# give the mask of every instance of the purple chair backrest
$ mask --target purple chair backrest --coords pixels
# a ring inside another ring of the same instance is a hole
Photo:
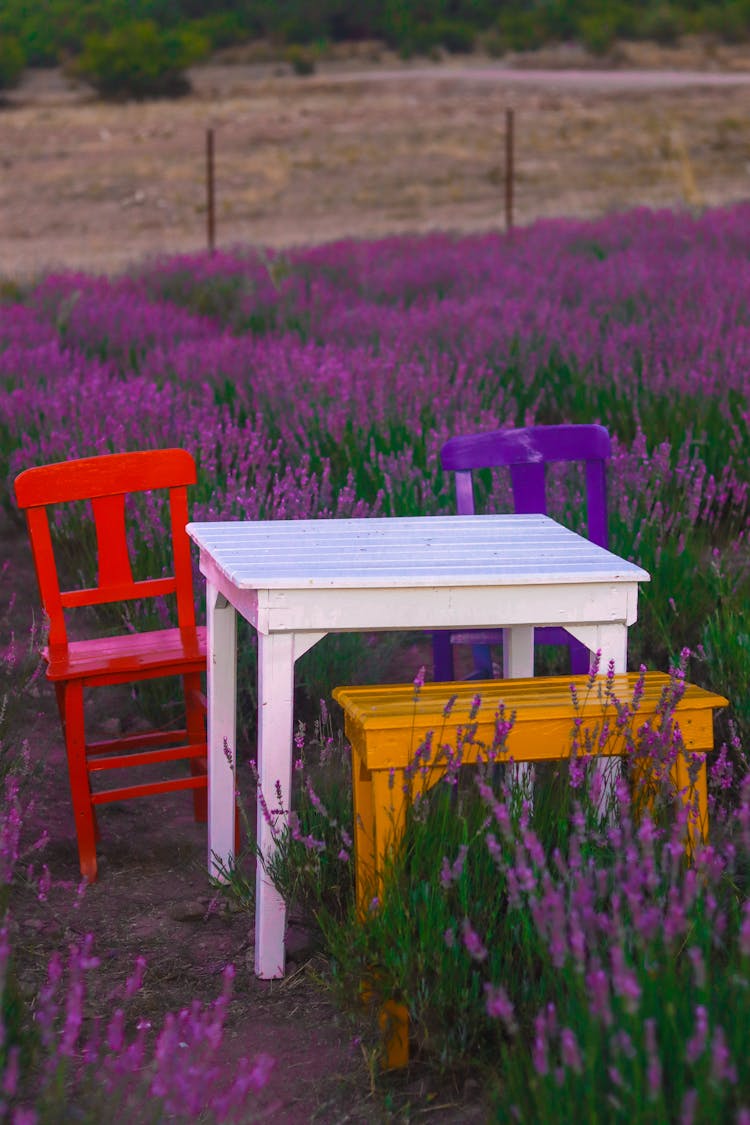
[[[592,424],[570,424],[499,430],[450,438],[441,449],[442,469],[455,472],[457,510],[459,514],[474,514],[472,469],[509,466],[516,512],[524,514],[547,513],[545,486],[545,464],[552,462],[576,462],[585,463],[588,536],[591,541],[606,548],[608,544],[606,462],[611,454],[609,433],[603,426]]]

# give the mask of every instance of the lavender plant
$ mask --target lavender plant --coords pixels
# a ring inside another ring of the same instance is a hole
[[[0,1118],[16,1124],[67,1119],[98,1121],[122,1116],[133,1121],[195,1121],[252,1121],[256,1094],[266,1085],[275,1061],[265,1053],[250,1061],[242,1059],[228,1071],[221,1052],[222,1036],[231,994],[234,968],[226,967],[221,995],[210,1005],[196,999],[190,1008],[166,1015],[160,1029],[130,1013],[147,971],[147,960],[140,955],[108,1021],[87,1014],[87,983],[99,966],[92,933],[70,946],[66,955],[56,951],[49,960],[46,982],[32,998],[23,998],[17,984],[17,965],[26,955],[13,912],[13,884],[20,878],[44,901],[53,881],[47,866],[34,861],[46,838],[29,841],[26,827],[31,811],[28,799],[23,798],[17,773],[6,776],[4,799],[0,808],[0,1069]]]
[[[195,518],[290,518],[451,511],[452,485],[439,470],[439,446],[452,433],[505,424],[599,420],[615,436],[610,495],[612,546],[653,572],[652,586],[643,591],[641,622],[631,632],[633,659],[663,666],[686,643],[696,648],[718,593],[707,561],[714,550],[731,560],[746,552],[748,500],[747,307],[748,207],[741,206],[694,216],[636,211],[593,223],[539,222],[507,245],[496,235],[347,242],[280,255],[244,251],[159,261],[118,280],[56,274],[0,307],[0,374],[7,392],[0,410],[0,469],[7,478],[30,463],[101,451],[164,444],[186,444],[200,462]],[[561,482],[551,511],[577,528],[582,525],[580,485]],[[481,503],[508,505],[507,480],[480,481]],[[152,513],[142,513],[134,533],[140,551],[157,541]],[[735,592],[738,606],[749,592],[746,575]],[[708,682],[720,687],[710,659],[703,670]],[[312,701],[332,686],[316,678]]]
[[[597,773],[584,770],[601,737],[638,710],[638,684],[631,700],[620,700],[604,685],[601,718],[588,732],[573,722],[571,768],[555,767],[554,784],[537,789],[532,803],[511,774],[499,781],[493,765],[502,760],[513,717],[503,717],[478,769],[461,765],[461,746],[445,747],[437,735],[415,750],[412,776],[430,769],[441,754],[448,754],[448,772],[426,795],[412,801],[402,842],[388,862],[383,886],[364,921],[352,908],[343,923],[318,898],[317,910],[331,958],[332,982],[343,1002],[359,995],[363,979],[377,1004],[395,998],[408,1007],[413,1038],[422,1063],[454,1072],[474,1071],[492,1092],[490,1117],[497,1120],[743,1120],[750,1104],[750,1076],[743,1045],[750,1007],[750,773],[733,780],[725,746],[712,764],[712,842],[685,851],[689,810],[670,782],[669,767],[682,750],[673,712],[684,682],[685,660],[674,672],[653,721],[635,726],[622,745],[631,781],[616,781],[613,809],[602,809]],[[318,797],[306,844],[318,860],[341,843],[341,830]],[[730,807],[714,798],[727,786],[734,791]],[[462,731],[464,746],[473,739],[470,715]],[[295,863],[288,849],[282,863]]]
[[[4,688],[0,703],[0,963],[0,1119],[16,1125],[65,1120],[195,1121],[250,1121],[256,1113],[258,1092],[266,1085],[275,1061],[268,1055],[241,1061],[229,1071],[220,1051],[235,969],[226,967],[221,995],[209,1005],[196,999],[188,1010],[166,1014],[161,1027],[155,1027],[132,1011],[147,970],[146,958],[139,957],[109,1020],[105,1022],[87,1012],[87,990],[99,964],[92,933],[49,958],[46,982],[32,995],[19,987],[19,968],[37,955],[17,917],[19,887],[46,902],[53,885],[65,892],[44,861],[47,832],[34,830],[35,773],[19,716],[28,714],[29,695],[36,690],[41,669],[36,637],[33,632],[26,646],[9,635],[1,657]],[[84,887],[67,889],[74,910]]]
[[[350,753],[341,731],[335,728],[325,700],[319,700],[320,712],[309,727],[300,719],[294,735],[294,765],[291,807],[285,806],[278,793],[262,796],[262,807],[275,839],[276,851],[268,867],[269,874],[290,907],[322,925],[325,919],[335,926],[350,913],[354,891]],[[254,907],[254,890],[248,870],[262,860],[252,842],[242,855],[228,865],[219,862],[214,884],[218,892],[237,901],[251,911]],[[237,798],[246,829],[246,839],[254,841],[254,833],[248,822],[242,787],[237,789]],[[259,781],[255,761],[251,759],[249,766],[251,777],[250,792],[257,792]],[[284,814],[288,817],[288,826],[282,827]]]
[[[117,280],[62,273],[22,289],[5,286],[0,312],[0,469],[3,507],[15,519],[11,481],[27,465],[116,450],[182,444],[200,465],[192,512],[196,519],[324,518],[452,512],[452,483],[439,470],[439,447],[453,433],[535,423],[599,420],[611,431],[610,524],[612,548],[651,571],[629,639],[631,661],[661,668],[684,647],[703,645],[691,674],[733,697],[733,723],[713,766],[712,844],[686,865],[678,820],[667,797],[638,821],[629,794],[619,790],[616,827],[603,825],[572,774],[541,786],[530,809],[522,791],[459,771],[456,787],[437,786],[414,815],[382,900],[365,926],[343,924],[351,879],[343,776],[316,745],[301,770],[292,831],[281,842],[279,879],[289,897],[306,898],[324,926],[337,976],[349,990],[364,966],[376,966],[383,989],[407,1001],[417,1041],[427,1056],[452,1066],[492,1059],[499,1119],[603,1119],[745,1120],[749,1083],[738,1031],[748,1016],[747,790],[741,746],[748,733],[746,648],[750,317],[750,207],[742,205],[695,216],[639,210],[593,222],[545,221],[513,236],[430,237],[340,243],[281,254],[245,251],[159,260]],[[74,1037],[77,1002],[96,955],[84,945],[67,965],[56,962],[47,1010],[55,1013],[36,1072],[82,1093],[96,1069],[130,1086],[125,1057],[140,1058],[151,1091],[145,1104],[186,1114],[195,1104],[168,1084],[173,1032],[192,1044],[204,1075],[213,1065],[201,1052],[217,1038],[224,1002],[164,1028],[165,1073],[139,1030],[116,1023],[92,1041],[85,1019]],[[309,705],[328,695],[334,681],[393,676],[393,649],[344,638],[309,654],[304,671]],[[132,511],[132,551],[143,570],[165,567],[158,506]],[[583,526],[581,483],[562,473],[552,478],[552,514],[577,529]],[[72,566],[91,565],[93,547],[74,512],[57,523],[58,544]],[[25,1061],[6,1050],[6,1096],[23,1108]],[[480,506],[508,506],[507,478],[487,474],[478,481]],[[252,738],[252,694],[243,699],[243,726]],[[235,1110],[217,1100],[214,1115]]]

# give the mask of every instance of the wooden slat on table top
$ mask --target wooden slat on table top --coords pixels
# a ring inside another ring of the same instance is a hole
[[[188,524],[188,533],[214,560],[221,571],[240,589],[318,587],[528,584],[541,581],[585,582],[590,581],[627,582],[648,580],[648,573],[541,515],[501,515],[281,521],[232,521]]]

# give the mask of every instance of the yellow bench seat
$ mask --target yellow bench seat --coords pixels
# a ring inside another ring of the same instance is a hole
[[[616,709],[607,694],[605,677],[599,677],[591,688],[588,676],[428,683],[416,692],[413,684],[337,687],[332,696],[344,708],[346,736],[353,749],[352,767],[357,901],[361,913],[366,910],[372,895],[378,893],[386,853],[402,835],[408,792],[424,791],[440,779],[447,767],[446,756],[436,757],[444,744],[455,747],[461,728],[466,729],[475,696],[481,700],[472,723],[477,725],[470,740],[463,745],[461,761],[467,764],[486,757],[495,737],[497,713],[502,704],[505,717],[515,716],[501,760],[519,763],[557,760],[569,757],[575,717],[582,717],[581,738],[587,729],[594,734],[597,755],[621,756],[628,752],[624,729],[616,727]],[[713,710],[727,705],[727,699],[688,683],[674,710],[685,748],[672,770],[674,783],[696,810],[690,826],[691,839],[706,835],[708,823],[706,769],[704,760],[691,783],[687,755],[706,754],[713,749]],[[643,680],[643,692],[637,712],[626,721],[633,735],[645,722],[657,718],[659,703],[670,681],[665,673],[647,672]],[[624,705],[631,702],[639,674],[619,674],[611,682],[611,694]],[[406,769],[431,731],[433,737],[428,771],[418,770],[408,786]],[[575,710],[570,685],[575,686],[579,706]],[[603,732],[604,719],[609,719],[609,733]],[[455,696],[449,715],[444,713]]]

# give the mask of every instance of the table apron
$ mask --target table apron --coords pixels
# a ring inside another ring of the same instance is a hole
[[[268,633],[306,631],[335,632],[514,626],[618,623],[631,626],[637,618],[637,584],[586,583],[577,585],[560,584],[506,587],[432,587],[376,589],[350,588],[299,590],[260,590],[248,619],[259,631]],[[246,610],[235,596],[228,597],[246,617]]]

